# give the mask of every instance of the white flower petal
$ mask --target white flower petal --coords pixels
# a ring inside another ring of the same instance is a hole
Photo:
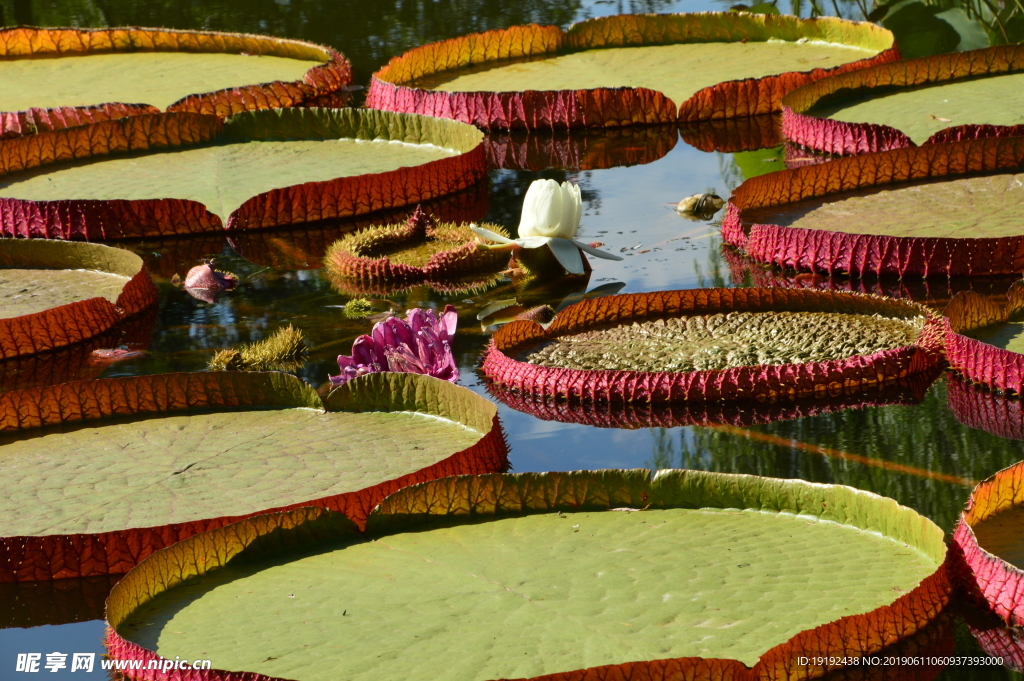
[[[504,244],[513,243],[513,240],[487,229],[471,225],[472,231],[478,235],[489,240]]]
[[[597,257],[611,260],[620,261],[625,259],[621,256],[605,252],[575,240],[571,242],[576,245],[579,249]]]
[[[538,236],[530,237],[517,239],[515,242],[523,248],[530,249],[540,248],[548,244],[551,239],[550,237]]]
[[[572,274],[584,274],[584,270],[579,250],[574,242],[566,239],[558,238],[550,238],[548,245],[554,255],[558,261],[566,270]]]

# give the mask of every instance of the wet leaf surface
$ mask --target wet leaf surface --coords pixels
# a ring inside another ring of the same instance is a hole
[[[129,281],[129,277],[108,273],[84,270],[4,269],[0,269],[0,318],[7,319],[40,312],[56,307],[100,296],[115,304],[124,287]]]

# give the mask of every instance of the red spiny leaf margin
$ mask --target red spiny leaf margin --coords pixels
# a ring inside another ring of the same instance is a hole
[[[102,297],[94,297],[47,309],[36,313],[0,319],[0,359],[18,358],[66,347],[98,336],[108,331],[127,318],[138,314],[156,304],[159,293],[139,256],[95,244],[76,244],[69,249],[54,243],[53,253],[41,256],[40,251],[47,247],[43,244],[27,244],[23,242],[0,243],[0,264],[7,267],[87,269],[100,268],[122,276],[130,277],[114,303]]]
[[[831,154],[850,155],[884,151],[916,146],[905,133],[892,127],[870,123],[853,123],[811,116],[806,113],[825,98],[834,103],[843,91],[854,92],[859,100],[876,88],[882,94],[890,94],[894,88],[909,88],[946,83],[969,78],[1010,74],[1024,70],[1024,47],[1017,45],[1003,45],[989,48],[886,63],[821,79],[791,91],[782,100],[782,131],[787,139],[804,147]],[[948,128],[933,135],[925,144],[991,137],[1021,136],[1024,126],[967,125]]]
[[[301,81],[289,82],[278,81],[190,95],[170,105],[167,110],[215,115],[224,117],[244,111],[299,106],[309,100],[333,93],[352,82],[351,68],[345,57],[331,48],[296,40],[245,34],[141,28],[89,29],[16,27],[0,30],[0,59],[51,58],[122,52],[174,52],[251,54],[317,60],[323,62],[305,73]],[[19,112],[0,112],[0,139],[118,119],[127,116],[159,112],[158,108],[146,104],[106,103],[92,106],[43,109],[35,108]]]
[[[999,618],[1005,625],[1015,627],[1024,626],[1024,571],[981,547],[974,532],[973,527],[999,513],[1024,502],[1024,461],[1000,471],[978,484],[972,493],[954,531],[951,552],[953,572],[959,586],[974,605]]]
[[[419,207],[406,222],[370,227],[340,239],[332,244],[325,254],[323,264],[331,279],[346,288],[367,289],[396,285],[404,287],[422,283],[443,283],[469,276],[485,273],[497,274],[509,261],[509,253],[484,248],[466,224],[459,225],[463,242],[437,234],[437,220]],[[447,248],[432,255],[426,264],[419,266],[393,261],[386,255],[378,255],[382,249],[415,247],[439,237]],[[483,227],[501,234],[505,231],[502,227],[484,223]]]
[[[862,295],[807,290],[805,289],[702,289],[617,295],[579,302],[564,309],[547,329],[528,321],[513,321],[497,331],[485,353],[482,368],[486,376],[497,385],[541,399],[564,399],[585,401],[654,403],[821,397],[837,391],[859,389],[902,379],[929,369],[940,360],[941,332],[938,318],[926,308],[913,303]],[[593,329],[651,319],[736,311],[771,311],[838,311],[865,314],[923,315],[928,319],[917,344],[866,355],[819,363],[749,366],[712,371],[665,372],[576,370],[534,365],[511,358],[520,345]]]
[[[487,168],[479,133],[471,128],[457,131],[421,121],[417,130],[427,136],[444,134],[462,153],[415,166],[384,172],[300,184],[268,191],[249,199],[228,217],[226,225],[199,202],[180,199],[35,201],[0,197],[0,236],[76,240],[113,240],[269,228],[350,217],[431,200],[473,186],[486,175]],[[372,127],[371,134],[415,137],[409,117],[366,110],[293,109],[245,112],[225,123],[215,116],[191,113],[145,114],[88,126],[58,130],[0,142],[0,176],[72,159],[87,159],[119,153],[171,148],[223,141],[228,136],[233,142],[279,138],[281,129],[291,127],[284,139],[329,139],[325,135],[361,137]],[[237,132],[238,127],[250,133],[248,137]]]
[[[1024,307],[1024,281],[1013,284],[1007,294],[1007,302],[1002,306],[976,293],[969,291],[956,294],[945,309],[945,340],[946,356],[950,367],[972,382],[984,384],[994,389],[1018,395],[1024,394],[1024,355],[997,347],[965,335],[967,331],[1006,321]]]
[[[716,476],[727,489],[729,507],[751,503],[749,488],[758,490],[753,506],[759,509],[810,508],[809,498],[821,505],[814,510],[836,507],[848,509],[860,504],[892,502],[883,498],[850,500],[846,487],[826,491],[817,486],[804,490],[807,498],[792,498],[801,492],[778,490],[792,481],[688,471],[661,471],[652,482],[640,470],[516,475],[458,476],[407,488],[383,501],[370,518],[372,537],[417,527],[419,518],[436,515],[474,516],[467,523],[522,513],[596,511],[645,503],[656,508],[686,507],[692,502],[679,497],[676,485],[693,485],[691,492],[706,508],[726,501],[712,490]],[[682,658],[638,661],[561,672],[518,681],[801,681],[807,679],[854,679],[859,669],[845,669],[842,662],[820,665],[815,658],[836,659],[901,651],[905,654],[952,651],[950,620],[943,614],[953,592],[948,571],[948,555],[938,530],[904,508],[892,509],[915,530],[896,530],[899,536],[944,562],[907,594],[870,612],[844,617],[803,632],[765,652],[753,668],[731,659]],[[130,676],[148,681],[278,681],[256,673],[213,669],[196,672],[146,670],[150,661],[163,661],[158,654],[120,636],[116,630],[130,614],[151,599],[187,579],[226,564],[264,536],[275,540],[252,556],[275,554],[315,541],[352,534],[348,528],[331,529],[331,517],[318,509],[300,509],[288,514],[265,515],[188,541],[153,557],[116,585],[107,601],[107,648],[112,659],[141,660],[143,669]],[[942,667],[908,665],[891,679],[932,679]]]
[[[362,528],[369,513],[382,499],[403,487],[453,475],[494,473],[508,468],[507,443],[495,410],[490,430],[473,445],[423,469],[356,491],[309,500],[239,516],[218,517],[190,522],[89,534],[0,537],[0,582],[19,582],[123,574],[152,553],[191,536],[261,514],[314,506],[342,513]],[[0,394],[0,431],[18,431],[44,426],[118,416],[295,405],[290,397],[278,393],[265,375],[246,372],[209,372],[154,375],[84,381]],[[483,398],[478,398],[482,406],[490,406]],[[289,375],[286,380],[302,384]]]
[[[779,171],[745,181],[732,195],[722,225],[723,241],[744,250],[754,260],[785,268],[830,273],[844,272],[861,277],[868,275],[967,276],[1019,274],[1024,270],[1024,235],[998,238],[958,238],[898,237],[837,232],[754,223],[744,218],[743,210],[772,207],[856,189],[867,189],[920,180],[950,178],[986,172],[1012,171],[1024,168],[1024,137],[1016,137],[935,144],[838,159],[827,163]]]
[[[452,118],[490,130],[594,127],[599,128],[753,116],[781,111],[781,97],[792,89],[827,76],[900,59],[891,34],[875,25],[828,18],[805,20],[790,16],[706,12],[668,15],[624,15],[586,20],[563,31],[553,26],[526,25],[468,35],[418,47],[394,58],[373,76],[367,98],[367,106],[386,110]],[[878,55],[832,68],[725,82],[701,90],[679,106],[661,93],[643,88],[603,88],[576,90],[508,92],[445,92],[415,87],[415,80],[438,73],[517,58],[564,54],[598,48],[660,45],[691,42],[734,42],[775,38],[794,40],[807,37],[878,49]]]
[[[636,429],[643,428],[673,428],[683,426],[711,426],[728,425],[744,427],[813,416],[849,409],[898,404],[915,405],[921,402],[925,393],[939,373],[935,371],[916,375],[893,384],[878,384],[866,387],[840,388],[819,397],[773,402],[767,401],[744,401],[683,403],[673,404],[576,402],[521,393],[490,384],[487,389],[495,398],[511,408],[543,420],[586,425],[602,428]]]

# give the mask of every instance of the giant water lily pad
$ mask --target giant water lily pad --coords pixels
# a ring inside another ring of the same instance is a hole
[[[449,117],[490,129],[603,127],[741,117],[778,111],[783,93],[827,75],[898,59],[891,33],[875,25],[828,18],[804,20],[791,16],[711,12],[690,14],[624,15],[586,20],[563,31],[557,27],[530,25],[464,36],[416,48],[396,58],[373,76],[366,103],[376,108]]]
[[[69,346],[101,335],[123,320],[142,311],[156,302],[157,292],[139,257],[127,251],[93,244],[0,239],[0,359],[16,358]]]
[[[4,84],[4,97],[0,114],[0,137],[8,137],[164,110],[226,115],[248,110],[295,106],[335,92],[352,81],[349,62],[333,49],[295,40],[243,34],[132,28],[103,29],[17,28],[0,29],[0,79]]]
[[[531,321],[515,321],[497,331],[484,357],[483,372],[497,384],[526,394],[605,402],[643,402],[704,401],[819,396],[836,387],[866,386],[907,377],[930,368],[937,359],[938,319],[926,309],[913,303],[852,294],[770,289],[705,289],[621,295],[583,301],[564,309],[547,328]]]
[[[984,384],[998,390],[1024,395],[1024,326],[1021,322],[1021,313],[1024,308],[1024,282],[1017,282],[1008,291],[1005,304],[998,304],[976,293],[968,291],[956,294],[945,309],[945,351],[950,367],[971,381]]]
[[[1024,224],[1015,205],[1024,197],[1019,172],[1024,169],[1024,137],[962,141],[869,154],[774,173],[745,181],[732,195],[722,227],[724,241],[741,248],[754,260],[787,268],[829,273],[844,272],[859,276],[874,275],[964,276],[1019,274],[1024,268]]]
[[[858,154],[961,139],[1019,135],[1024,131],[1024,88],[1024,46],[1002,45],[985,49],[939,55],[884,64],[819,80],[791,92],[783,99],[783,134],[793,142],[815,150],[836,154]]]
[[[594,678],[771,678],[781,668],[793,679],[821,677],[827,669],[799,656],[868,654],[918,632],[937,616],[950,596],[942,531],[930,521],[889,499],[845,487],[691,471],[614,471],[457,477],[411,487],[387,498],[369,518],[364,536],[327,514],[305,511],[257,518],[192,539],[151,557],[114,588],[107,603],[110,655],[118,659],[193,658],[206,653],[221,670],[297,680],[395,678],[419,679]]]
[[[355,109],[279,109],[239,113],[223,122],[215,116],[181,113],[141,115],[89,126],[0,141],[0,228],[5,234],[35,237],[105,239],[272,227],[362,214],[423,201],[468,187],[481,178],[486,170],[479,131],[463,124],[424,117]]]
[[[976,604],[1000,618],[1004,624],[1017,627],[1024,625],[1024,601],[1021,596],[1024,590],[1024,534],[1021,530],[1024,519],[1024,483],[1024,463],[1019,463],[998,472],[978,485],[974,490],[954,532],[953,540],[958,549],[956,567],[966,593]]]
[[[9,432],[0,441],[0,471],[17,489],[3,499],[0,581],[19,581],[124,572],[150,552],[198,532],[267,510],[312,505],[340,510],[359,523],[381,498],[404,485],[450,474],[500,470],[505,462],[505,448],[493,405],[465,389],[426,376],[388,373],[354,381],[321,400],[311,387],[289,374],[224,373],[178,374],[99,380],[8,393],[0,397],[1,429]]]

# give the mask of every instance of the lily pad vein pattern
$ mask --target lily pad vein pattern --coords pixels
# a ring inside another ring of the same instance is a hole
[[[890,603],[937,569],[935,563],[918,550],[875,533],[806,516],[746,511],[670,509],[637,513],[607,512],[533,515],[399,534],[291,560],[227,567],[158,596],[119,628],[137,643],[167,658],[206,653],[222,667],[305,681],[333,678],[486,679],[530,677],[608,664],[689,656],[738,659],[751,667],[762,653],[806,629]],[[324,652],[314,660],[307,653],[313,646]]]

